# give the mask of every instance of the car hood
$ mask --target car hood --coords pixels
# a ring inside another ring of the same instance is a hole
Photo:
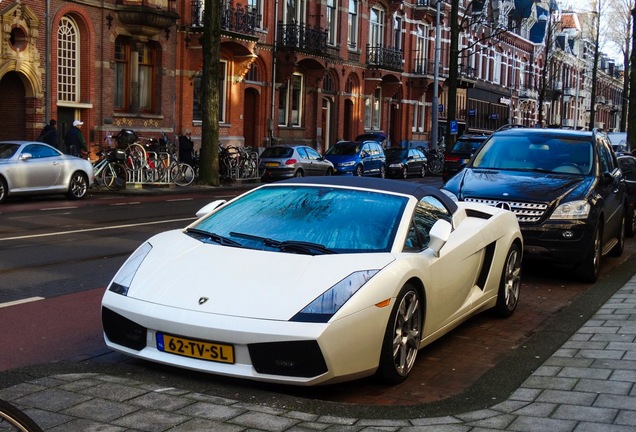
[[[485,198],[490,199],[550,203],[569,196],[573,199],[583,199],[594,180],[594,177],[552,174],[539,174],[536,172],[528,171],[499,170],[467,168],[451,179],[444,188],[455,194],[461,200],[468,198]]]
[[[326,156],[325,154],[325,159],[333,163],[334,164],[352,161],[354,161],[359,157],[356,155],[333,155],[327,154]]]
[[[390,253],[356,254],[303,255],[238,248],[200,242],[178,230],[159,234],[148,241],[153,247],[137,271],[128,293],[128,297],[180,309],[224,315],[273,320],[288,320],[325,291],[350,274],[359,270],[382,269],[395,259]],[[201,298],[210,299],[203,304],[198,304]]]

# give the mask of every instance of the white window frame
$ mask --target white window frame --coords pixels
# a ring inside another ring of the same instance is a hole
[[[279,89],[279,104],[278,125],[285,127],[300,127],[303,121],[304,87],[304,74],[295,71],[287,82],[286,86]]]
[[[415,71],[421,73],[425,73],[427,69],[426,67],[426,63],[428,60],[428,35],[429,29],[427,25],[422,24],[418,24],[416,30],[416,42]]]
[[[348,26],[347,41],[349,50],[358,50],[358,31],[359,9],[359,0],[349,0],[348,19]]]
[[[81,41],[78,27],[75,21],[69,16],[63,16],[60,21],[58,29],[57,72],[57,97],[59,101],[77,103],[81,102],[80,71],[80,63]]]
[[[372,47],[380,47],[384,46],[384,32],[385,14],[385,10],[377,6],[371,7],[369,18],[369,45]]]
[[[284,4],[284,13],[283,17],[284,21],[284,24],[297,24],[301,25],[305,23],[306,11],[306,0],[287,0]]]
[[[326,9],[327,26],[328,36],[327,43],[331,46],[335,46],[337,42],[338,18],[337,4],[337,0],[327,0]]]

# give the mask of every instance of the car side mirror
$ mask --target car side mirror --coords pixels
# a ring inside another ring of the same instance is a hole
[[[227,202],[227,200],[216,200],[206,205],[196,212],[196,217],[199,218],[203,217],[212,212]]]
[[[19,159],[23,161],[24,161],[28,160],[34,157],[33,156],[31,153],[22,153]]]
[[[446,220],[441,219],[436,221],[429,233],[430,240],[428,246],[432,251],[436,257],[439,257],[440,252],[441,248],[445,245],[449,238],[452,231],[452,225]]]

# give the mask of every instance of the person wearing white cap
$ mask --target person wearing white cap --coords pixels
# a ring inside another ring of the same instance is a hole
[[[69,151],[69,154],[79,157],[81,157],[83,152],[88,152],[88,148],[85,141],[80,128],[83,124],[83,122],[79,120],[74,120],[73,127],[69,129],[65,136],[65,143]]]

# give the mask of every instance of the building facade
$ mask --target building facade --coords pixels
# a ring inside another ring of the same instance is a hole
[[[577,20],[577,14],[558,11],[552,3],[529,0],[459,1],[459,67],[455,117],[449,120],[448,103],[451,4],[442,0],[438,17],[436,0],[227,0],[221,8],[220,144],[262,148],[275,143],[306,143],[322,152],[339,139],[353,139],[360,134],[377,130],[387,136],[387,145],[402,146],[430,145],[434,117],[438,117],[439,136],[443,136],[452,119],[458,127],[456,133],[491,132],[507,124],[589,128],[593,40]],[[141,136],[158,137],[162,131],[173,137],[190,128],[197,147],[201,138],[201,77],[205,53],[202,48],[204,0],[4,0],[0,5],[1,26],[6,36],[0,44],[0,87],[5,101],[0,108],[4,121],[0,139],[34,139],[49,119],[56,119],[61,139],[76,118],[84,122],[82,130],[93,152],[97,151],[107,136],[129,128]],[[616,128],[621,114],[622,84],[609,60],[603,57],[598,66],[595,125],[610,130]],[[438,95],[438,116],[431,115],[434,95]]]

